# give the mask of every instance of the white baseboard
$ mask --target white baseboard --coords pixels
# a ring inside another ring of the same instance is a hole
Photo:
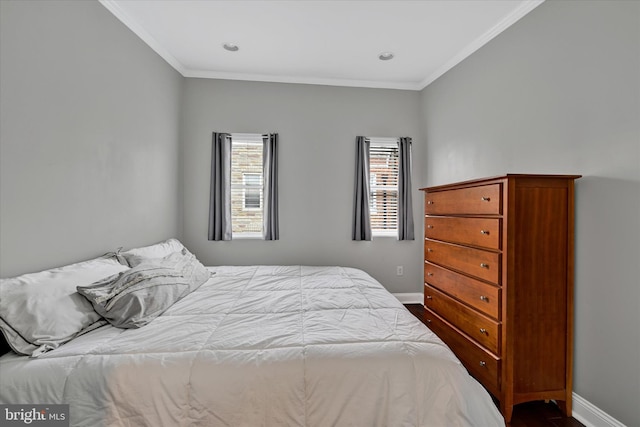
[[[393,293],[393,294],[401,303],[406,304],[422,304],[423,302],[423,293]]]
[[[600,409],[582,397],[573,392],[573,403],[572,416],[587,427],[626,427],[625,425]]]

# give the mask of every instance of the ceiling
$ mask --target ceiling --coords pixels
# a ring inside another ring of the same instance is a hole
[[[545,0],[427,0],[401,1],[291,0],[287,1],[149,0],[99,0],[103,5],[185,77],[209,78],[420,90],[535,8]],[[223,49],[223,43],[234,43],[240,48],[236,53]],[[381,52],[393,52],[394,59],[382,61],[378,57]]]

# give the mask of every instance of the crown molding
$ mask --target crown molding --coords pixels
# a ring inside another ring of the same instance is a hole
[[[187,69],[182,76],[193,78],[251,81],[264,82],[302,84],[351,87],[390,89],[417,91],[421,90],[420,82],[400,82],[378,81],[343,79],[338,79],[311,77],[287,76],[281,76],[258,74],[235,73],[197,70]]]
[[[546,0],[528,0],[501,21],[470,44],[421,82],[399,82],[377,81],[290,76],[280,76],[257,74],[234,73],[200,70],[186,69],[183,64],[164,48],[159,42],[131,17],[113,0],[99,0],[99,2],[170,65],[184,77],[193,78],[235,80],[282,83],[371,88],[420,91],[473,53]]]
[[[181,62],[165,49],[160,43],[132,18],[113,0],[99,0],[99,2],[135,34],[141,39],[177,71],[184,76],[185,74],[185,69]]]
[[[461,51],[421,82],[419,90],[423,89],[483,46],[545,1],[546,0],[530,0],[525,2],[493,27],[467,46]]]

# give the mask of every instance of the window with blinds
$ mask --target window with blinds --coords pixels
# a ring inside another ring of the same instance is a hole
[[[397,140],[377,139],[371,138],[369,150],[370,201],[370,216],[372,233],[380,235],[396,233],[398,225],[398,151]]]
[[[231,190],[232,232],[235,237],[248,236],[261,236],[263,228],[263,147],[262,136],[258,134],[232,134],[231,167]]]

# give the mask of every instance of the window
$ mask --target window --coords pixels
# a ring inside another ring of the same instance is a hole
[[[373,215],[377,213],[378,212],[377,208],[376,195],[375,193],[371,192],[369,200],[370,208],[370,214]],[[370,189],[376,186],[377,178],[377,176],[375,172],[371,172],[369,182],[370,180]]]
[[[257,134],[232,134],[231,165],[231,199],[232,231],[233,237],[262,237],[263,221],[263,147],[262,135]]]
[[[244,209],[245,211],[250,210],[259,210],[262,206],[262,175],[254,173],[243,173],[243,184],[244,192],[243,190]]]
[[[373,234],[378,236],[387,235],[396,235],[398,226],[398,150],[397,139],[384,138],[370,138],[369,161],[370,191],[369,197],[371,228]]]

